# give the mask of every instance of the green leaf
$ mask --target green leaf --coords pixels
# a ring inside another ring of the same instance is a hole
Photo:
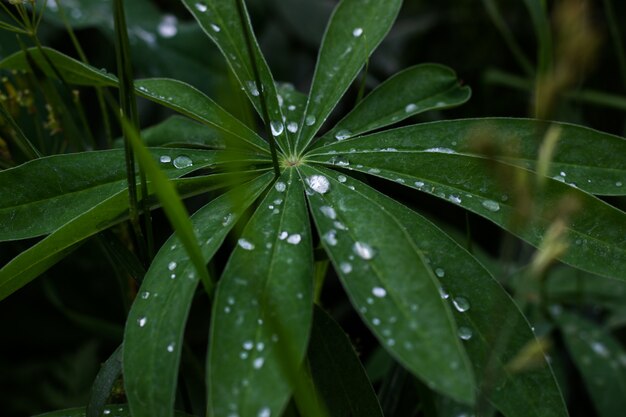
[[[141,130],[141,137],[145,144],[150,147],[158,146],[179,147],[205,147],[213,149],[225,149],[227,145],[222,134],[217,130],[213,128],[199,123],[186,117],[174,115],[159,123]]]
[[[178,237],[175,233],[160,249],[147,272],[137,297],[128,316],[124,340],[124,371],[127,394],[134,416],[155,416],[171,415],[174,405],[174,400],[185,325],[191,304],[198,282],[197,275]],[[193,215],[191,221],[197,236],[200,240],[203,259],[208,262],[219,248],[227,235],[247,207],[251,205],[272,179],[272,174],[267,173],[253,181],[234,189],[212,201]]]
[[[17,167],[0,172],[0,240],[11,240],[28,238],[50,233],[93,207],[127,188],[124,154],[121,150],[110,150],[58,155],[33,160]],[[230,161],[249,158],[250,155],[201,150],[162,148],[155,148],[150,151],[154,161],[159,161],[160,166],[168,177],[173,178],[180,177],[199,169],[221,165]]]
[[[396,74],[381,84],[367,96],[331,130],[320,140],[320,145],[333,142],[339,138],[346,138],[355,136],[397,123],[411,116],[435,109],[443,109],[457,106],[464,103],[470,98],[471,92],[470,88],[466,86],[462,87],[453,70],[447,67],[436,64],[420,64],[406,69]]]
[[[314,311],[314,317],[308,353],[312,376],[318,391],[323,400],[330,416],[337,416],[382,417],[382,412],[375,393],[367,376],[349,339],[340,326],[325,312],[317,306]]]
[[[596,410],[601,417],[611,417],[621,415],[626,407],[626,398],[624,394],[626,390],[626,352],[618,341],[603,329],[597,325],[570,313],[557,311],[554,316],[561,328],[566,345],[578,369],[582,375],[587,389],[593,401]]]
[[[235,413],[242,416],[280,415],[292,392],[290,372],[298,368],[305,354],[312,317],[312,282],[313,266],[311,236],[302,185],[293,169],[287,169],[270,190],[244,230],[219,282],[212,314],[207,370],[209,414],[219,416]]]
[[[35,278],[67,255],[81,242],[99,232],[127,219],[128,215],[128,191],[124,189],[92,207],[59,228],[53,233],[23,252],[0,269],[0,300],[5,298]],[[235,180],[229,173],[188,179],[180,179],[173,181],[182,195],[195,195],[202,192],[227,186]],[[150,206],[157,207],[156,203],[152,200]],[[244,174],[238,181],[246,179]],[[155,193],[150,188],[150,194]]]
[[[102,365],[92,385],[89,403],[86,410],[86,417],[99,417],[103,414],[107,401],[111,395],[112,388],[117,379],[122,375],[122,345],[120,345]]]
[[[623,244],[626,233],[626,217],[624,213],[579,189],[546,177],[542,190],[536,190],[533,200],[523,201],[505,191],[503,187],[510,187],[511,181],[527,179],[527,191],[533,191],[534,178],[531,172],[511,165],[465,153],[463,149],[442,147],[430,142],[428,132],[420,125],[347,140],[324,147],[307,156],[308,160],[331,164],[379,176],[434,195],[480,215],[536,246],[540,245],[550,225],[562,213],[557,209],[562,206],[567,215],[561,218],[565,223],[566,238],[570,244],[568,250],[560,259],[573,266],[603,276],[626,279],[626,249]],[[521,228],[512,222],[513,217],[524,218],[525,206],[530,201],[534,208],[533,216]],[[416,137],[427,144],[415,145]],[[524,187],[517,187],[512,191],[519,192]],[[423,137],[417,134],[421,128],[424,132]]]
[[[197,89],[180,81],[169,79],[146,79],[135,81],[135,88],[138,95],[163,105],[200,122],[208,124],[224,132],[229,140],[235,145],[242,142],[257,151],[268,153],[268,144],[251,130]],[[71,84],[94,86],[108,86],[117,87],[117,78],[113,75],[85,64],[50,48],[43,48],[44,52],[66,81]],[[29,70],[24,52],[18,52],[0,61],[0,68],[20,70]],[[48,77],[56,78],[55,73],[37,48],[30,48],[28,52]]]
[[[32,417],[85,417],[86,411],[86,407],[80,407],[78,408],[74,408],[39,414]],[[127,404],[111,404],[105,407],[106,415],[112,417],[132,417],[134,416]],[[176,410],[173,417],[194,417],[190,415]]]
[[[271,123],[274,136],[283,152],[288,153],[291,149],[290,133],[284,126],[282,110],[278,100],[276,88],[271,72],[256,40],[249,17],[244,7],[244,17],[239,15],[237,4],[238,0],[181,0],[198,22],[204,31],[220,49],[230,68],[263,120],[265,116],[262,108],[261,97],[264,98],[270,120],[265,122]],[[258,70],[261,86],[257,85],[254,69],[254,64]],[[246,32],[251,34],[250,45],[253,53],[249,54]]]
[[[300,152],[306,148],[357,75],[371,54],[389,31],[402,5],[402,0],[372,0],[365,6],[361,0],[342,0],[335,9],[327,27],[321,47],[304,117],[300,124],[301,128],[294,148]]]
[[[426,264],[423,254],[414,243],[403,222],[385,208],[386,197],[378,192],[364,193],[365,185],[356,181],[346,182],[346,176],[334,174],[330,171],[303,166],[299,168],[308,185],[309,205],[324,246],[354,307],[380,342],[401,364],[436,390],[465,403],[472,403],[474,399],[474,381],[471,366],[459,339],[450,306],[440,297],[438,280]]]
[[[626,282],[593,275],[564,265],[552,270],[550,274],[545,281],[540,284],[544,286],[545,295],[551,302],[558,303],[584,304],[592,306],[601,306],[613,309],[618,309],[624,306],[624,299],[626,299]]]

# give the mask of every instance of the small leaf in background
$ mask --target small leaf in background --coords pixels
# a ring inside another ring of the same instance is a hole
[[[109,417],[132,417],[135,415],[131,413],[130,407],[126,404],[108,404],[103,411],[103,415]],[[47,413],[39,414],[32,417],[85,417],[86,413],[86,407],[79,407],[81,408],[66,409]],[[175,411],[173,415],[175,417],[193,417],[192,415],[177,411]]]
[[[340,326],[325,312],[317,306],[314,311],[314,317],[308,354],[313,380],[323,402],[327,409],[330,416],[382,417],[382,412],[374,391],[354,349],[349,339]]]
[[[293,168],[286,170],[271,188],[244,229],[220,279],[212,311],[207,370],[209,415],[271,416],[280,415],[291,394],[293,380],[289,373],[298,368],[305,355],[312,318],[313,262],[311,242],[311,234],[302,185]]]
[[[598,415],[602,417],[612,417],[621,415],[626,408],[626,359],[626,352],[620,342],[600,326],[574,314],[556,309],[553,315],[560,328],[567,347],[578,370],[582,375],[584,383],[597,411]]]

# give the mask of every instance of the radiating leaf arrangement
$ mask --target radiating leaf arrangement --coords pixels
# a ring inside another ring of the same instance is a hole
[[[145,146],[136,143],[140,164],[148,174],[147,207],[166,206],[178,198],[219,190],[220,194],[194,214],[165,242],[150,262],[127,319],[123,342],[123,376],[128,405],[117,409],[118,416],[175,416],[179,370],[185,347],[185,327],[201,281],[212,300],[205,379],[208,416],[281,416],[293,396],[299,405],[313,400],[329,416],[382,416],[381,408],[348,337],[320,307],[323,303],[315,293],[316,270],[328,259],[354,310],[388,354],[438,398],[478,412],[493,409],[508,417],[568,415],[559,387],[542,350],[534,367],[515,366],[526,351],[539,343],[525,316],[502,286],[477,258],[422,214],[385,194],[386,184],[393,183],[411,193],[426,193],[484,218],[585,274],[626,280],[626,215],[596,196],[626,196],[626,140],[583,127],[528,119],[497,118],[443,121],[410,125],[411,117],[424,112],[458,106],[470,99],[470,88],[463,86],[450,68],[428,63],[408,68],[379,85],[334,126],[325,123],[396,20],[402,0],[341,0],[327,25],[308,96],[275,81],[259,47],[243,0],[182,0],[220,52],[266,128],[256,132],[194,87],[172,79],[135,80],[135,94],[181,114],[142,134]],[[64,258],[87,239],[128,219],[129,199],[124,153],[118,149],[46,156],[0,172],[0,238],[4,241],[44,237],[0,269],[0,298],[6,298]],[[609,393],[592,384],[596,373],[624,382],[624,364],[612,365],[618,345],[607,334],[589,345],[580,341],[584,327],[565,313],[555,316],[580,371],[592,381],[589,389],[605,416],[615,415],[606,403]],[[48,77],[79,86],[118,87],[118,78],[52,49],[32,48],[0,60],[0,68],[31,71],[34,66]],[[189,251],[189,241],[198,246],[203,264],[213,262],[222,248],[232,249],[219,276],[208,278]],[[558,134],[557,151],[546,161],[541,160],[545,138]],[[561,237],[567,249],[551,255],[549,242]],[[84,409],[45,415],[83,415]],[[270,143],[277,143],[278,157],[272,162]],[[272,170],[273,162],[280,167],[279,177]],[[210,278],[218,282],[212,292]]]

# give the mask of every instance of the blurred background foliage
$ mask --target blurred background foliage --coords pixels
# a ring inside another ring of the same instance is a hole
[[[365,82],[368,91],[396,72],[417,63],[434,62],[451,66],[474,92],[469,104],[445,112],[435,111],[414,117],[409,123],[484,116],[541,117],[575,123],[623,136],[626,128],[626,70],[624,63],[626,1],[591,0],[583,7],[581,1],[547,1],[549,39],[537,35],[528,4],[541,2],[500,0],[406,0],[395,27],[370,60]],[[620,416],[626,390],[626,283],[596,277],[560,264],[541,271],[540,279],[526,279],[535,251],[484,220],[429,196],[405,193],[400,186],[384,182],[385,191],[412,207],[418,207],[464,244],[471,240],[471,249],[513,295],[550,351],[550,356],[572,416]],[[122,281],[129,279],[103,253],[102,240],[93,239],[41,277],[0,304],[0,415],[19,416],[86,404],[91,385],[100,365],[121,342],[125,317],[134,289]],[[178,0],[127,0],[127,17],[136,77],[171,77],[194,85],[252,126],[255,122],[253,114],[231,78],[220,54]],[[336,0],[248,0],[258,39],[277,80],[293,84],[299,91],[308,91],[323,30]],[[327,279],[322,302],[348,332],[376,388],[386,416],[463,415],[444,402],[435,408],[450,414],[433,414],[423,387],[377,347],[374,339],[352,310],[337,280]],[[114,73],[112,0],[64,0],[62,8],[92,65]],[[64,133],[55,132],[32,78],[4,71],[0,91],[1,104],[12,111],[23,130],[29,134],[48,122],[42,136],[50,153],[81,149],[55,144]],[[197,360],[184,363],[181,384],[202,391],[202,358],[206,350],[209,306],[206,297],[199,293],[188,326],[188,339]],[[42,44],[77,57],[56,1],[50,0],[38,33]],[[78,100],[94,138],[95,149],[107,147],[107,136],[94,91],[82,88]],[[156,125],[172,114],[167,110],[142,100],[139,104],[142,128]],[[4,169],[21,162],[19,153],[8,145],[6,126],[0,124],[0,156]],[[15,34],[0,30],[0,60],[21,49]],[[33,242],[23,241],[0,244],[0,262],[4,264]],[[331,118],[336,121],[356,100],[359,87],[355,84]],[[156,242],[163,242],[171,231],[163,216],[155,213]],[[117,228],[104,238],[127,240],[123,228]],[[531,350],[514,366],[533,366]],[[219,270],[226,260],[219,254],[212,267]],[[624,210],[624,198],[611,198],[611,203]],[[121,388],[114,400],[124,401]],[[20,40],[30,47],[28,38]]]

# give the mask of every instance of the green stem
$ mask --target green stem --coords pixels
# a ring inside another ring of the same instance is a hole
[[[245,36],[247,51],[251,61],[253,72],[258,89],[260,102],[261,104],[264,121],[268,134],[270,148],[274,170],[276,177],[280,177],[280,171],[275,140],[271,128],[271,123],[268,110],[263,86],[261,82],[260,75],[256,60],[256,55],[252,45],[252,34],[250,33],[250,29],[246,21],[245,14],[245,6],[243,0],[237,0],[237,7],[242,27],[245,32]]]

